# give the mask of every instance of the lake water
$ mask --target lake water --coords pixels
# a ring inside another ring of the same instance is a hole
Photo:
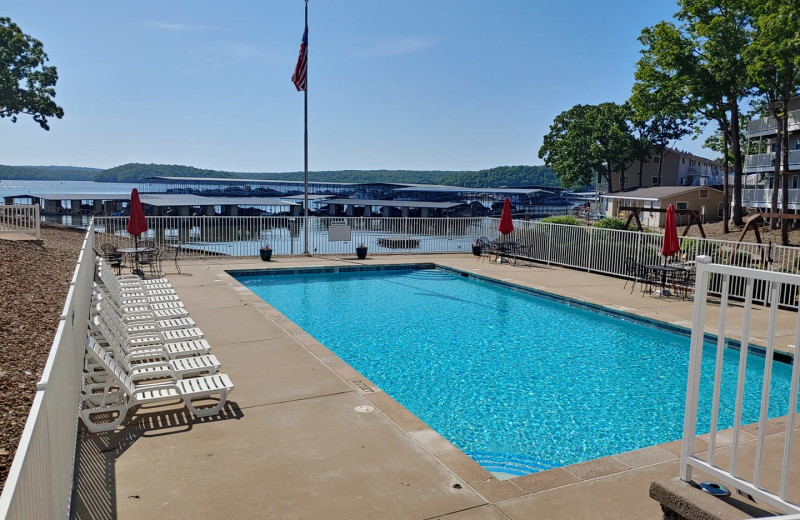
[[[139,188],[137,183],[113,183],[86,181],[56,181],[14,180],[0,179],[0,198],[7,196],[38,194],[71,193],[119,194],[129,194],[134,187]]]

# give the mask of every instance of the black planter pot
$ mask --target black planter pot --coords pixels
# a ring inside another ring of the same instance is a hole
[[[481,256],[482,250],[481,246],[478,245],[478,246],[473,245],[472,247],[472,251],[473,255],[477,256]]]
[[[365,246],[361,247],[357,247],[356,250],[357,255],[358,259],[365,259],[367,254],[367,248],[368,247]]]
[[[260,252],[260,256],[262,261],[270,261],[272,254],[272,249],[260,249],[259,252]]]

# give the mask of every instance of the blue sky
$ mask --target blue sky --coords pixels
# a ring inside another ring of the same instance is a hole
[[[678,8],[674,0],[597,2],[581,0],[546,2],[538,0],[309,0],[309,169],[314,170],[368,169],[475,170],[503,165],[542,164],[537,152],[555,116],[574,105],[627,100],[641,46],[636,39],[642,28],[671,17]],[[36,0],[4,0],[1,16],[9,16],[26,32],[42,41],[52,64],[58,67],[57,101],[66,112],[46,133],[27,115],[14,124],[0,119],[0,164],[67,165],[106,168],[130,162],[178,164],[246,173],[303,170],[303,96],[290,81],[303,32],[303,0],[214,1],[139,0],[132,2]],[[678,147],[706,156],[713,156],[687,137]]]

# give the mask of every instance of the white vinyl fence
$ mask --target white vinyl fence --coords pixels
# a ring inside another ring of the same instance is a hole
[[[82,368],[93,277],[95,268],[94,233],[90,224],[73,276],[54,340],[26,423],[0,499],[0,518],[8,520],[41,519],[66,519],[69,515],[77,435],[77,427]]]
[[[661,253],[662,237],[660,233],[638,232],[515,220],[513,233],[504,238],[498,233],[499,218],[407,218],[373,217],[337,218],[329,217],[294,217],[146,217],[150,230],[140,239],[154,242],[155,246],[165,251],[181,245],[180,257],[233,256],[258,256],[261,244],[270,243],[274,256],[303,254],[307,221],[308,229],[308,253],[312,255],[354,255],[356,246],[362,243],[367,246],[370,254],[469,253],[473,242],[480,237],[510,240],[520,244],[519,255],[532,261],[564,266],[626,278],[625,257],[645,265],[663,263]],[[800,248],[685,237],[679,237],[682,261],[690,261],[699,255],[710,255],[715,263],[791,273],[799,272]],[[94,217],[98,245],[107,242],[118,248],[132,246],[133,240],[126,231],[127,217]],[[344,224],[350,231],[350,241],[332,241],[328,230]],[[744,286],[734,279],[731,290],[734,298],[744,298]],[[787,297],[780,300],[783,306],[797,308],[797,301]],[[757,291],[753,300],[763,304],[763,291]]]
[[[20,233],[29,235],[37,240],[41,240],[40,221],[40,209],[38,205],[0,205],[0,234],[5,233]]]
[[[800,375],[800,363],[793,363],[792,368],[785,439],[782,444],[783,457],[781,466],[765,467],[765,451],[767,443],[767,419],[776,339],[774,334],[781,294],[788,292],[797,293],[800,276],[783,273],[713,264],[710,256],[698,256],[696,267],[697,278],[694,305],[694,321],[692,332],[680,473],[681,480],[691,481],[693,468],[709,475],[715,480],[746,493],[786,513],[800,513],[800,505],[789,501],[787,495],[790,489],[797,490],[798,482],[790,483],[790,469],[792,460],[797,461],[797,455],[791,452],[791,440],[794,432]],[[748,362],[748,344],[755,326],[750,320],[754,293],[763,289],[769,307],[758,312],[769,312],[763,377],[760,381],[760,415],[755,452],[743,445],[741,420],[744,403],[745,376]],[[735,397],[732,441],[726,465],[714,458],[719,455],[715,450],[722,442],[717,426],[721,408],[721,395],[723,355],[726,348],[724,337],[728,327],[741,327],[742,336],[737,369],[738,378]],[[709,289],[714,279],[720,280],[720,302],[714,304],[709,314],[718,316],[718,338],[714,366],[715,370],[712,393],[701,391],[701,366]],[[698,407],[711,404],[711,417],[708,447],[702,446],[698,454],[694,444],[698,418]],[[729,291],[735,284],[736,279],[744,288],[744,304],[737,303],[739,319],[734,320],[729,303]],[[800,313],[796,319],[794,342],[800,345]],[[741,469],[745,461],[752,463],[753,471],[747,474]],[[774,437],[769,440],[772,446],[777,442]]]

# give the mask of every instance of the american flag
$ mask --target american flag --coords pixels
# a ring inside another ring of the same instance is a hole
[[[308,44],[308,27],[306,26],[302,39],[297,63],[291,79],[296,87],[297,91],[305,91],[306,89]]]

